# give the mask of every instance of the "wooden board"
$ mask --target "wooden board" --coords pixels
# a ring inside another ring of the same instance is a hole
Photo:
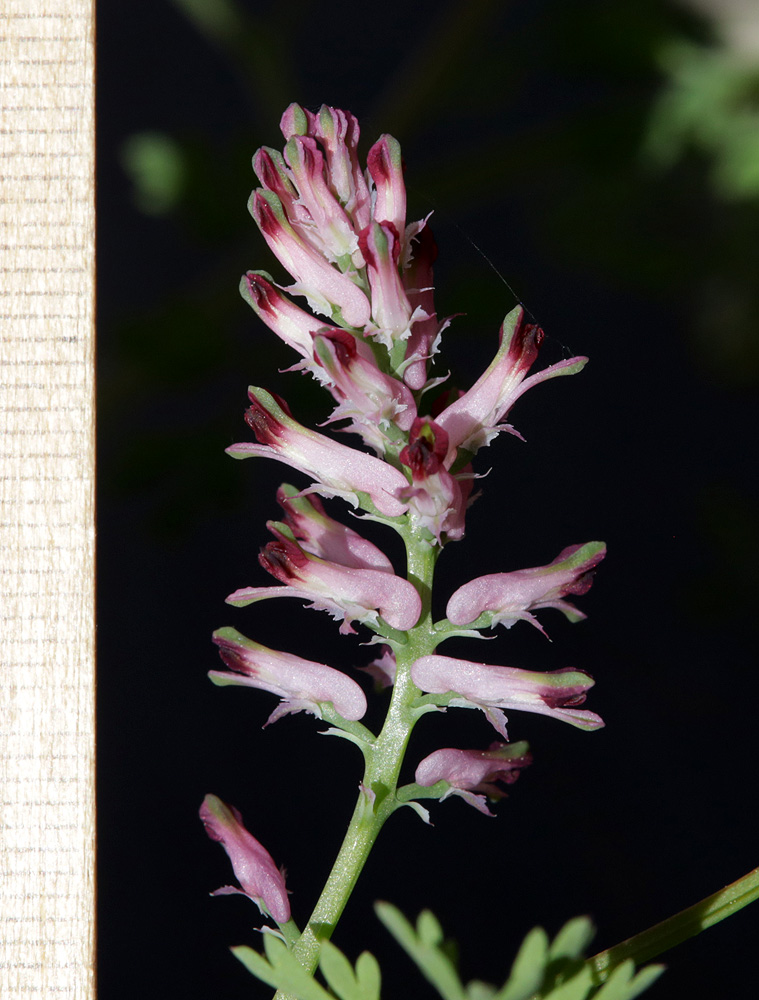
[[[2,785],[0,812],[2,931],[0,935],[0,993],[5,1000],[32,1000],[37,996],[91,1000],[94,996],[94,501],[93,335],[94,313],[94,150],[93,109],[94,6],[91,0],[4,0],[0,6],[0,540],[0,774]]]

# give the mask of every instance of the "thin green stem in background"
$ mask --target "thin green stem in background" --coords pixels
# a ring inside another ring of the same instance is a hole
[[[638,966],[661,954],[737,912],[745,906],[759,898],[759,867],[741,878],[690,907],[630,938],[588,959],[601,983],[608,978],[613,969],[630,957]]]

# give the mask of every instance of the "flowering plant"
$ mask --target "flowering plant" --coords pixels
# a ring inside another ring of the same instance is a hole
[[[544,714],[589,732],[603,726],[600,716],[582,706],[594,680],[575,666],[546,672],[443,655],[437,649],[450,637],[482,638],[482,631],[525,621],[546,634],[541,613],[554,608],[574,623],[585,617],[572,601],[586,592],[607,549],[598,541],[570,545],[545,565],[478,576],[454,590],[441,620],[432,617],[434,569],[443,547],[464,537],[468,510],[476,499],[473,459],[503,432],[522,437],[508,421],[513,406],[527,390],[547,380],[580,372],[588,358],[573,357],[533,372],[545,335],[517,306],[504,318],[493,360],[469,389],[457,395],[435,395],[445,379],[429,372],[449,320],[438,317],[433,296],[434,242],[426,219],[408,223],[401,151],[396,139],[384,134],[369,150],[365,173],[358,164],[359,123],[347,112],[324,106],[315,114],[293,103],[281,119],[285,153],[262,147],[252,161],[260,184],[248,206],[268,245],[295,281],[282,288],[265,271],[250,271],[242,278],[241,293],[264,323],[300,356],[291,370],[310,372],[332,396],[336,406],[326,423],[361,439],[358,448],[300,424],[283,399],[251,386],[246,420],[255,438],[226,449],[234,458],[269,457],[305,475],[307,486],[281,485],[277,495],[283,519],[267,523],[272,536],[258,559],[277,585],[242,587],[226,600],[239,607],[278,597],[297,597],[330,614],[349,635],[361,624],[381,650],[364,668],[376,680],[375,693],[392,688],[384,723],[376,734],[364,724],[368,698],[358,681],[325,664],[266,647],[225,626],[212,636],[226,669],[210,672],[214,684],[256,687],[280,698],[266,724],[296,712],[309,712],[363,752],[364,772],[353,816],[331,873],[303,930],[292,917],[284,873],[249,831],[237,809],[208,794],[199,812],[210,837],[224,845],[239,885],[220,888],[215,894],[242,893],[255,902],[266,919],[265,956],[244,945],[234,953],[254,974],[284,995],[306,999],[375,1000],[380,988],[379,969],[368,952],[353,967],[329,940],[381,827],[396,810],[408,806],[428,822],[426,802],[458,796],[485,815],[532,760],[526,742],[509,743],[506,710]],[[660,974],[660,965],[634,972],[634,962],[664,949],[627,943],[589,960],[582,958],[593,930],[585,917],[568,923],[552,944],[539,928],[527,936],[503,988],[461,983],[442,946],[442,930],[430,913],[423,913],[415,929],[390,904],[380,904],[377,914],[444,997],[516,999],[534,996],[609,1000],[636,996]],[[401,783],[401,771],[412,730],[423,715],[455,708],[480,709],[499,739],[483,747],[442,747],[415,763],[414,782]],[[400,534],[406,549],[406,574],[401,576],[384,552],[359,532],[362,520],[377,522]],[[353,509],[356,528],[333,518],[321,500],[345,500]],[[284,293],[305,297],[311,312],[301,309]],[[318,965],[329,989],[313,978]]]

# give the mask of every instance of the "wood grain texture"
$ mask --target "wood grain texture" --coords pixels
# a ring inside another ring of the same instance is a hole
[[[93,334],[94,314],[94,186],[93,73],[94,11],[92,0],[4,0],[0,7],[0,406],[0,662],[0,732],[2,929],[0,933],[0,993],[5,1000],[51,996],[89,1000],[94,997],[94,500]]]

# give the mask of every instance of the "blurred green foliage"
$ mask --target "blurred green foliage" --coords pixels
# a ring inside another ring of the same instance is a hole
[[[759,55],[754,62],[722,48],[709,48],[679,41],[666,46],[659,59],[668,79],[654,104],[644,147],[645,154],[658,166],[671,167],[684,158],[691,149],[706,154],[711,164],[710,182],[716,195],[729,200],[759,199]]]

